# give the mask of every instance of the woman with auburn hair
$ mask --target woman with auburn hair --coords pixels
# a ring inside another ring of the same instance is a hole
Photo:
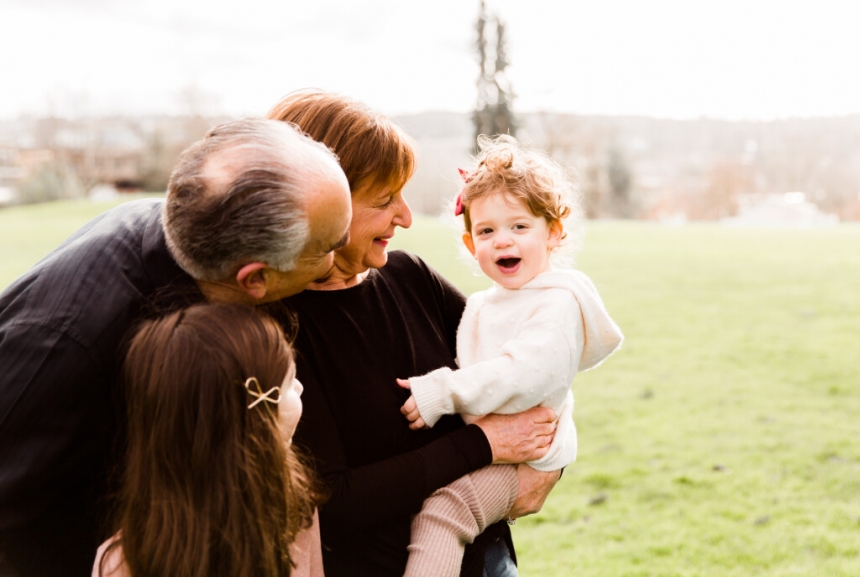
[[[200,304],[142,324],[131,341],[123,371],[128,407],[128,446],[115,536],[100,548],[93,570],[93,576],[116,577],[169,576],[173,577],[322,575],[318,530],[314,521],[315,495],[309,475],[292,449],[291,439],[302,410],[300,382],[296,381],[292,350],[277,322],[247,306],[227,304]]]
[[[411,431],[399,410],[410,394],[395,383],[398,376],[424,374],[443,366],[455,368],[456,332],[466,301],[462,293],[414,254],[385,250],[397,227],[411,227],[412,215],[401,190],[414,171],[414,153],[409,139],[399,127],[358,101],[318,90],[304,90],[285,96],[267,116],[292,123],[336,152],[351,187],[353,215],[347,244],[335,252],[334,269],[303,292],[283,301],[298,315],[297,374],[304,384],[304,413],[295,435],[296,444],[309,450],[330,498],[319,510],[325,570],[329,577],[364,575],[377,577],[402,576],[406,566],[411,518],[430,494],[469,473],[496,462],[518,463],[542,457],[552,441],[555,413],[542,407],[517,415],[488,415],[467,426],[458,415],[444,416],[432,430]],[[490,527],[466,549],[460,575],[499,576],[512,562],[513,550],[508,526],[503,522]],[[499,492],[515,517],[537,511],[559,475],[521,477],[513,472]]]

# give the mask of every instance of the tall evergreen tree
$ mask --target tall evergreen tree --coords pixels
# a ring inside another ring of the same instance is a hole
[[[476,45],[479,63],[479,73],[477,81],[477,101],[473,116],[473,123],[475,130],[475,138],[481,134],[495,135],[500,134],[516,134],[516,124],[512,108],[514,94],[505,73],[509,63],[507,59],[505,29],[504,25],[496,15],[488,15],[484,0],[482,0],[476,25],[477,37]],[[488,38],[488,32],[494,32],[494,46],[490,45],[492,38]]]

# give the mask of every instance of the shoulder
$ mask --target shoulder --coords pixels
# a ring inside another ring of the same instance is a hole
[[[454,293],[464,300],[466,299],[459,290],[438,271],[416,255],[402,250],[396,250],[389,253],[387,265],[378,270],[383,277],[409,282],[413,287],[430,289],[435,292]]]
[[[92,577],[130,577],[130,573],[124,558],[122,547],[119,541],[119,534],[112,537],[101,545],[98,549],[92,572]]]
[[[412,253],[402,250],[396,250],[388,252],[388,260],[385,266],[379,269],[382,274],[405,274],[412,272],[430,273],[435,272],[424,260]]]
[[[557,299],[563,302],[568,302],[572,301],[581,305],[586,305],[594,301],[603,306],[596,287],[586,274],[577,270],[562,269],[550,271],[540,274],[520,289],[536,295],[541,295],[545,298]]]
[[[99,337],[107,326],[112,326],[117,319],[127,317],[136,304],[140,303],[155,289],[151,272],[154,254],[158,249],[147,250],[147,239],[156,231],[161,234],[161,201],[145,200],[124,204],[97,217],[85,225],[0,294],[0,325],[25,321],[32,326],[41,325],[49,329],[71,334],[86,346]],[[167,254],[160,254],[160,259],[172,261]]]

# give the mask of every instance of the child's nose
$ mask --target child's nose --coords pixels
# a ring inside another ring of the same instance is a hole
[[[500,248],[504,247],[509,246],[512,242],[511,236],[505,233],[497,233],[494,239],[495,247]]]

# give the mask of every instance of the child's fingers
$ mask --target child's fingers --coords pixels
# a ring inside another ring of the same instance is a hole
[[[409,380],[403,379],[396,379],[397,384],[403,388],[408,389],[410,389],[410,385]]]
[[[405,414],[406,418],[410,421],[412,422],[416,422],[421,419],[423,423],[423,421],[421,418],[420,412],[416,409],[413,410]]]
[[[401,408],[401,413],[408,417],[413,413],[417,413],[417,404],[414,398],[414,396],[410,396]],[[413,418],[409,420],[414,420]]]
[[[424,428],[429,428],[421,416],[414,398],[414,396],[410,396],[401,408],[401,412],[410,422],[409,429],[416,430]]]

